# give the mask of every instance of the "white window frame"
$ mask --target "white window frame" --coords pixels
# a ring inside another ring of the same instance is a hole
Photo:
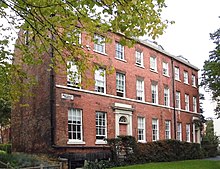
[[[104,139],[108,138],[107,137],[107,113],[105,112],[101,112],[97,111],[96,114],[96,144],[107,144],[107,143]],[[101,139],[97,137],[99,137],[104,137]]]
[[[100,68],[100,69],[95,70],[95,91],[98,92],[102,93],[106,93],[106,73],[104,69]],[[99,89],[102,89],[103,87],[103,91]]]
[[[163,75],[165,76],[169,76],[169,66],[167,62],[163,62]]]
[[[143,57],[143,52],[138,50],[135,51],[136,65],[143,67],[144,66]]]
[[[85,142],[83,142],[83,128],[82,115],[82,111],[83,110],[79,109],[72,108],[68,110],[68,144],[85,144]],[[75,128],[75,129],[80,129],[78,130],[74,130],[76,131],[72,130]],[[74,133],[76,133],[76,136],[74,136]],[[79,127],[74,127],[74,126],[78,126]],[[79,136],[77,135],[78,133],[79,135]],[[70,129],[71,127],[71,131]]]
[[[125,74],[117,72],[116,73],[116,90],[117,96],[124,97],[125,97]]]
[[[182,141],[182,123],[179,123],[178,121],[177,126],[177,140]]]
[[[152,83],[151,86],[151,91],[152,103],[157,104],[158,104],[158,84]]]
[[[94,51],[100,53],[105,54],[106,53],[105,48],[105,38],[103,36],[96,34],[94,36]]]
[[[192,86],[195,87],[196,87],[196,79],[195,75],[192,75]]]
[[[184,71],[184,83],[187,84],[189,83],[188,76],[188,72],[186,71]]]
[[[116,42],[116,52],[115,50],[116,54],[116,58],[120,60],[125,60],[124,55],[124,46],[122,45],[118,42]]]
[[[158,141],[159,139],[159,123],[158,119],[152,119],[152,141]]]
[[[191,142],[191,133],[190,124],[186,124],[186,140],[187,142]]]
[[[180,71],[179,67],[175,67],[175,80],[180,81]]]
[[[171,121],[169,120],[165,120],[165,139],[171,139]]]
[[[67,61],[67,84],[68,86],[80,88],[81,84],[80,86],[81,82],[81,76],[78,71],[78,66],[73,63],[75,62],[71,61]]]
[[[143,117],[138,117],[138,142],[146,142],[146,131],[145,122],[145,118]]]
[[[157,72],[157,57],[151,56],[150,59],[150,70],[156,72]]]
[[[181,95],[179,91],[176,91],[175,98],[175,107],[179,109],[181,109]]]
[[[185,110],[189,111],[189,95],[187,94],[185,94]]]
[[[166,106],[170,106],[170,92],[168,87],[164,87],[164,105]]]
[[[144,80],[138,79],[136,81],[136,99],[141,101],[145,101],[144,85]]]
[[[193,97],[193,112],[197,112],[197,98],[195,97]]]

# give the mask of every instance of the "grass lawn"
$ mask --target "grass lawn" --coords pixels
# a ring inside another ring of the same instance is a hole
[[[149,163],[140,165],[136,165],[130,166],[121,167],[113,168],[116,169],[220,169],[220,161],[201,160],[188,160],[186,161],[171,162],[155,163]]]

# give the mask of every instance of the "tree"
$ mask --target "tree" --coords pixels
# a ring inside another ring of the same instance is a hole
[[[213,157],[217,155],[218,139],[219,138],[215,135],[214,130],[214,124],[212,119],[209,119],[206,121],[206,125],[205,134],[201,143],[203,147],[207,154],[205,154],[209,157]]]
[[[210,51],[209,59],[204,62],[201,85],[203,86],[210,91],[211,91],[212,95],[212,99],[217,102],[217,105],[215,109],[215,112],[218,117],[220,117],[220,29],[217,30],[217,31],[210,35],[211,40],[213,40],[213,43],[217,46],[213,49],[215,50]]]
[[[125,45],[133,45],[136,37],[147,35],[150,37],[155,38],[163,33],[169,23],[174,23],[161,19],[161,15],[162,9],[166,7],[164,0],[143,0],[141,1],[135,0],[55,0],[51,1],[45,0],[0,0],[0,15],[7,20],[10,26],[6,27],[0,25],[2,32],[20,30],[16,45],[20,55],[19,62],[13,66],[6,64],[4,66],[9,68],[7,73],[10,80],[13,80],[13,85],[10,84],[11,92],[14,94],[7,94],[15,98],[10,100],[16,100],[25,92],[20,92],[20,88],[27,88],[36,82],[30,80],[22,81],[22,79],[32,78],[22,69],[23,65],[30,65],[41,64],[44,62],[43,53],[50,53],[53,49],[53,58],[51,58],[51,68],[55,69],[56,63],[61,63],[66,64],[66,60],[73,60],[80,68],[79,70],[83,72],[86,68],[88,62],[92,56],[82,50],[82,45],[79,43],[78,38],[80,32],[86,32],[89,39],[96,41],[93,38],[96,33],[106,37],[105,41],[110,43],[109,31],[120,33],[124,35],[120,42]],[[8,43],[15,38],[10,34],[2,33],[4,34],[3,38],[4,42],[3,46],[8,44]],[[6,57],[6,50],[1,51],[2,57],[0,61],[11,58]],[[63,51],[69,51],[65,53],[65,55]],[[13,55],[11,51],[9,55]]]

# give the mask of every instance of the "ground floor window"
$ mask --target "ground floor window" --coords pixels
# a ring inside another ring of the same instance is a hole
[[[106,113],[104,112],[96,112],[96,140],[101,140],[105,141],[104,140],[107,136],[107,128]]]
[[[177,140],[182,141],[182,124],[181,123],[177,123]]]
[[[146,141],[145,130],[145,118],[143,117],[138,117],[138,141],[142,142]]]
[[[158,119],[152,119],[152,141],[156,141],[159,140],[159,128]]]
[[[82,137],[82,111],[83,110],[79,109],[71,108],[73,109],[69,109],[68,114],[68,136],[69,140],[77,141],[81,141],[83,140]]]

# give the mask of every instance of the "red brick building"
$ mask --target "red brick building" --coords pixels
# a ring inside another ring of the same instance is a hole
[[[38,81],[38,86],[33,88],[34,97],[20,101],[29,103],[30,107],[18,107],[13,111],[12,120],[12,139],[14,151],[37,152],[46,152],[51,151],[66,154],[69,158],[73,154],[90,154],[94,152],[102,152],[108,148],[104,138],[113,138],[119,135],[130,135],[135,137],[138,142],[148,142],[166,139],[177,139],[182,141],[195,142],[200,143],[200,132],[193,121],[199,117],[198,68],[188,62],[181,57],[177,57],[168,53],[161,48],[140,40],[131,48],[124,46],[119,43],[121,35],[110,33],[111,43],[98,43],[105,38],[99,35],[95,35],[96,43],[92,42],[87,38],[85,38],[86,34],[82,33],[80,37],[80,41],[85,51],[97,56],[90,61],[99,67],[96,71],[87,71],[87,76],[94,80],[89,86],[77,72],[78,67],[72,62],[68,60],[67,66],[60,67],[57,71],[48,72],[49,59],[45,59],[44,64],[30,68]],[[113,73],[107,73],[107,69],[110,65],[114,67]]]

